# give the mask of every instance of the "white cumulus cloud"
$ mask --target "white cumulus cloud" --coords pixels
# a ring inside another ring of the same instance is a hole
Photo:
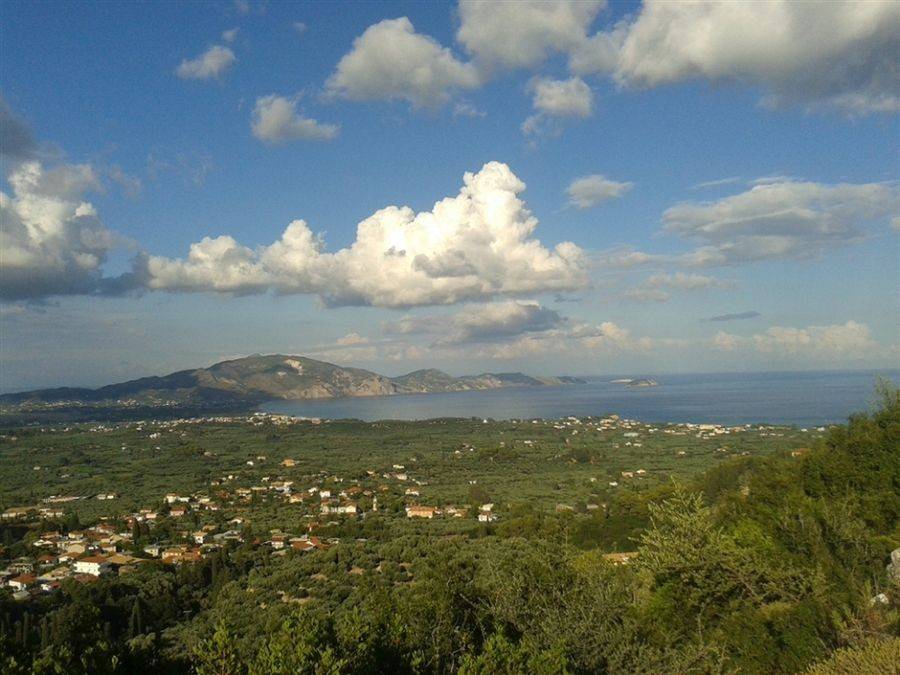
[[[585,41],[589,26],[606,3],[602,0],[519,0],[515,2],[487,2],[480,0],[461,0],[459,4],[460,25],[456,39],[486,68],[516,68],[536,66],[553,53],[567,53]]]
[[[570,203],[580,209],[586,209],[612,199],[620,197],[632,189],[634,183],[613,181],[599,174],[595,174],[581,177],[573,181],[567,189]]]
[[[251,127],[254,136],[264,142],[277,143],[295,140],[310,140],[325,141],[334,139],[339,134],[339,125],[322,123],[314,119],[305,117],[298,113],[296,100],[272,94],[257,99],[252,115]]]
[[[408,207],[387,206],[358,224],[356,239],[349,247],[330,254],[302,219],[291,223],[277,242],[251,250],[229,237],[206,238],[192,245],[187,258],[179,260],[153,256],[146,261],[147,286],[152,289],[174,291],[212,291],[238,293],[276,292],[316,294],[330,305],[372,305],[390,307],[445,304],[538,292],[571,290],[584,287],[587,282],[583,250],[569,241],[548,249],[532,236],[538,222],[519,197],[525,186],[504,163],[490,162],[477,173],[466,173],[460,194],[438,201],[431,211],[416,213]]]
[[[218,45],[208,48],[204,53],[193,59],[184,59],[176,69],[176,75],[183,79],[196,79],[203,80],[219,77],[229,70],[236,61],[236,57],[231,49]]]
[[[854,243],[864,236],[863,224],[886,218],[900,211],[900,185],[894,183],[832,184],[787,180],[759,184],[744,192],[714,201],[681,203],[670,208],[663,215],[664,231],[701,245],[682,259],[685,264],[697,266],[721,265],[769,259],[792,259],[816,257],[830,250]]]
[[[562,117],[587,117],[592,114],[593,96],[591,89],[584,81],[577,77],[573,77],[566,80],[557,80],[541,77],[533,80],[529,87],[533,94],[533,105],[536,110],[547,115]]]
[[[592,114],[593,102],[593,94],[590,88],[584,81],[577,77],[564,80],[556,80],[551,78],[537,77],[530,81],[528,88],[533,94],[533,106],[537,112],[525,119],[520,128],[527,135],[546,133],[554,135],[562,130],[557,120],[563,118],[586,118]]]
[[[752,180],[750,190],[711,201],[678,203],[663,213],[663,232],[677,236],[695,247],[682,254],[653,254],[626,247],[611,250],[599,256],[598,262],[605,267],[623,269],[653,264],[668,264],[694,268],[744,264],[767,260],[790,260],[813,259],[863,240],[873,232],[873,226],[886,225],[900,212],[900,182],[828,184],[783,177]]]
[[[473,65],[459,61],[449,49],[443,47],[431,37],[417,33],[407,17],[382,21],[367,28],[363,34],[354,40],[352,50],[342,57],[326,85],[327,90],[334,95],[353,100],[405,100],[417,108],[435,108],[447,102],[455,90],[478,88],[481,83],[480,75]]]
[[[687,2],[645,0],[636,19],[629,25],[621,45],[615,70],[618,81],[636,86],[654,86],[699,77],[716,82],[737,81],[762,88],[768,102],[776,104],[807,103],[834,107],[851,113],[896,112],[900,109],[900,3],[885,1],[832,0],[828,2],[796,2],[792,0],[765,0],[751,3],[698,0]]]
[[[88,165],[62,165],[48,170],[38,161],[27,161],[17,166],[7,178],[14,194],[10,195],[0,191],[0,298],[7,300],[37,298],[52,295],[89,293],[97,290],[102,280],[101,268],[109,252],[116,245],[117,237],[101,223],[94,207],[84,199],[86,193],[102,189],[94,170]]]

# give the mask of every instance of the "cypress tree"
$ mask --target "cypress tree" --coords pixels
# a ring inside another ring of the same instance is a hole
[[[219,560],[218,553],[212,557],[211,564],[211,574],[210,585],[214,588],[216,587],[219,575]]]
[[[46,615],[41,620],[40,628],[41,650],[42,651],[46,650],[50,644],[50,627],[48,619]]]
[[[22,646],[27,647],[29,640],[31,630],[30,619],[30,613],[26,610],[23,616],[22,627],[22,633],[21,642]]]
[[[143,633],[142,619],[141,615],[140,600],[136,599],[133,606],[129,623],[129,637],[133,638]]]

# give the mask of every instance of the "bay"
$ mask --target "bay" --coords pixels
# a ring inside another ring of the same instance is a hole
[[[268,402],[260,407],[261,411],[295,416],[371,421],[388,419],[417,420],[447,417],[498,419],[520,419],[598,416],[612,414],[647,422],[687,422],[731,425],[759,423],[802,426],[815,426],[844,422],[849,414],[870,409],[876,400],[875,387],[878,376],[885,377],[896,385],[900,380],[900,370],[854,371],[647,375],[659,384],[655,387],[632,387],[610,381],[624,376],[587,377],[585,384],[538,387],[516,387],[488,390],[368,397]]]

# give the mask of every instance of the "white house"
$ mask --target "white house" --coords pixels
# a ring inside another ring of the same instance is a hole
[[[481,506],[479,510],[478,519],[479,522],[493,522],[497,519],[493,511],[493,503],[486,503]]]
[[[160,544],[151,544],[144,547],[143,550],[146,553],[154,557],[159,557],[163,548]]]
[[[79,574],[86,574],[94,576],[100,576],[111,571],[111,566],[107,558],[103,556],[86,556],[75,561],[74,571]]]
[[[24,591],[35,583],[36,579],[35,575],[30,573],[25,573],[9,580],[8,585],[15,591]]]

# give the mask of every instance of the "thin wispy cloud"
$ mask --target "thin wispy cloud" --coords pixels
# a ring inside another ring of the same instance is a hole
[[[730,185],[741,182],[742,178],[735,176],[720,179],[707,181],[698,183],[693,186],[693,189],[704,189]]]
[[[723,314],[701,319],[701,321],[708,322],[724,322],[755,319],[761,317],[760,313],[756,311],[746,311],[746,312]]]

